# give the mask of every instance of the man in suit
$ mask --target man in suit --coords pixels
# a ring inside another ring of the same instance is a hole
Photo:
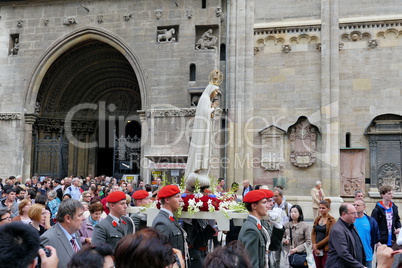
[[[182,200],[180,193],[180,189],[175,185],[167,185],[160,189],[158,193],[158,197],[162,205],[162,207],[159,213],[155,218],[152,224],[152,227],[160,231],[167,236],[173,248],[179,249],[183,255],[187,257],[187,253],[186,234],[179,224],[172,213],[177,210],[181,207]]]
[[[348,267],[363,268],[366,261],[364,250],[361,240],[354,226],[357,216],[356,208],[351,204],[343,203],[339,209],[340,218],[333,226],[330,231],[329,248],[328,256],[325,267],[337,268],[340,267]]]
[[[108,243],[114,251],[119,240],[128,234],[131,234],[135,232],[135,228],[134,224],[130,218],[125,216],[127,207],[126,196],[123,191],[114,191],[107,196],[107,201],[110,211],[107,217],[94,227],[92,238],[92,244],[96,246],[97,244],[102,243]]]
[[[244,199],[245,195],[249,192],[255,189],[250,185],[248,180],[244,180],[242,184],[243,184],[243,189],[242,196],[244,201]]]
[[[62,268],[66,267],[71,258],[82,246],[77,231],[80,229],[82,222],[85,218],[83,215],[84,211],[84,206],[77,200],[69,199],[61,202],[57,215],[57,223],[44,233],[40,238],[41,245],[46,246],[48,245],[53,247],[57,250],[57,254],[59,258],[58,268]]]
[[[281,224],[271,222],[274,227],[271,234],[267,228],[266,223],[262,222],[262,218],[267,215],[268,210],[272,209],[273,203],[273,192],[269,190],[254,190],[247,194],[244,199],[245,205],[250,214],[242,226],[239,235],[239,241],[243,243],[249,255],[253,268],[261,268],[268,267],[268,250],[278,250],[278,244],[281,243],[281,237],[283,237],[284,229]],[[271,245],[271,240],[274,243]]]

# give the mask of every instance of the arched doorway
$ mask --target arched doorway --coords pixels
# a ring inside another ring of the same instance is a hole
[[[61,177],[72,174],[84,176],[88,174],[101,175],[101,174],[118,176],[122,173],[139,173],[139,167],[133,164],[131,169],[119,169],[120,161],[131,161],[132,156],[126,153],[126,142],[119,145],[117,137],[124,138],[131,133],[126,133],[127,120],[136,121],[138,117],[137,110],[141,110],[141,95],[136,74],[127,59],[116,49],[110,45],[95,39],[88,39],[71,47],[57,58],[48,69],[40,85],[36,100],[38,116],[33,127],[33,154],[32,173]],[[140,153],[139,141],[129,153]],[[141,137],[140,125],[136,124],[136,135],[138,141]]]

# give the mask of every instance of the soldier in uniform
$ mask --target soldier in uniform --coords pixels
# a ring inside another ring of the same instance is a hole
[[[145,207],[152,202],[147,191],[143,190],[137,190],[132,196],[134,203],[136,207]],[[134,213],[130,216],[134,223],[137,231],[141,229],[146,227],[147,221],[147,215],[142,213],[140,210],[139,212],[135,213]]]
[[[130,218],[125,216],[127,207],[126,199],[126,195],[121,191],[114,191],[106,197],[109,207],[110,211],[109,215],[94,227],[92,238],[92,244],[96,246],[97,244],[102,243],[108,243],[114,251],[119,240],[126,235],[131,234],[135,232],[135,228],[134,224]]]
[[[155,218],[152,224],[152,227],[160,231],[167,236],[173,248],[180,250],[185,257],[187,255],[187,251],[186,234],[177,221],[173,214],[174,211],[178,210],[181,206],[182,201],[180,193],[180,189],[175,185],[167,185],[160,189],[157,196],[161,203],[161,208],[159,214]]]

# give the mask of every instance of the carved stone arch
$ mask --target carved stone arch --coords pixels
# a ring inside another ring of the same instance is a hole
[[[298,36],[297,41],[298,44],[306,44],[310,43],[310,36],[307,34],[302,34]]]
[[[298,38],[296,37],[291,37],[289,40],[290,44],[298,44]]]
[[[341,37],[341,41],[345,42],[348,41],[349,41],[349,34],[345,33],[346,34],[342,34]]]
[[[319,43],[319,37],[315,36],[311,36],[310,43],[313,44]]]
[[[399,35],[399,34],[398,30],[397,30],[393,28],[389,29],[388,28],[385,32],[385,38],[388,39],[397,39]]]
[[[377,33],[376,36],[377,39],[385,39],[385,32],[383,31],[381,31]]]
[[[352,31],[349,35],[349,41],[355,42],[356,41],[360,41],[362,37],[362,33],[359,31]]]
[[[383,114],[374,118],[370,123],[366,130],[365,134],[369,136],[370,156],[370,179],[371,177],[370,188],[371,194],[378,194],[377,189],[384,185],[391,186],[396,193],[395,196],[401,197],[402,188],[401,187],[402,157],[402,116],[395,114]]]
[[[256,43],[258,47],[259,46],[263,46],[265,43],[264,39],[260,38],[261,39],[258,39]]]
[[[129,46],[118,36],[112,33],[96,27],[85,27],[72,32],[65,36],[63,36],[54,42],[43,54],[33,71],[25,93],[24,106],[28,113],[34,113],[36,104],[37,95],[43,79],[48,70],[54,61],[60,57],[65,52],[76,45],[84,41],[93,39],[107,44],[113,47],[125,57],[132,67],[137,77],[141,97],[142,109],[148,108],[145,76],[143,70],[139,61]]]
[[[264,41],[264,43],[273,43],[275,45],[277,44],[277,40],[274,36],[270,35],[271,36],[266,37]]]
[[[371,36],[371,34],[367,32],[364,32],[362,35],[362,40],[364,41],[368,41],[372,39]]]
[[[26,117],[35,116],[36,120],[32,120],[25,125],[31,124],[31,131],[26,131],[26,145],[32,144],[34,152],[32,160],[30,151],[25,153],[24,157],[27,161],[26,166],[34,173],[59,176],[70,174],[84,175],[91,173],[114,175],[118,176],[121,171],[114,171],[119,162],[115,158],[114,150],[116,145],[114,134],[120,135],[141,137],[141,126],[137,111],[146,108],[146,88],[144,76],[140,64],[131,50],[119,37],[96,28],[84,28],[72,33],[56,41],[45,53],[41,58],[34,71],[25,95]],[[60,160],[56,159],[46,160],[47,144],[46,137],[50,137],[53,144],[53,153],[60,156]],[[106,155],[111,157],[107,159],[107,164],[112,163],[105,174],[99,167],[103,168]],[[127,126],[131,123],[136,123],[135,129]],[[137,147],[135,153],[140,154],[141,147]],[[131,170],[135,173],[139,173],[139,169]],[[32,170],[28,165],[32,162]]]
[[[290,159],[291,163],[297,167],[303,168],[308,167],[314,164],[316,160],[317,148],[317,144],[319,132],[318,127],[312,125],[309,121],[306,116],[301,116],[294,125],[290,126],[287,131],[290,142]]]

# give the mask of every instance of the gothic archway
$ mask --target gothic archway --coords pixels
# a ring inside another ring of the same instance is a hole
[[[69,174],[85,175],[90,174],[120,175],[117,173],[139,173],[138,167],[134,165],[129,169],[122,171],[118,169],[119,161],[125,161],[127,156],[117,152],[115,148],[123,148],[116,144],[116,137],[126,136],[125,127],[128,121],[138,118],[137,110],[141,109],[141,95],[137,76],[127,58],[119,51],[107,43],[94,39],[87,39],[72,46],[57,58],[51,65],[44,76],[39,88],[36,100],[37,104],[36,111],[38,115],[33,128],[33,154],[32,173],[39,173],[40,175],[65,176]],[[140,153],[140,147],[136,146],[136,153]],[[137,136],[137,140],[141,138]]]

